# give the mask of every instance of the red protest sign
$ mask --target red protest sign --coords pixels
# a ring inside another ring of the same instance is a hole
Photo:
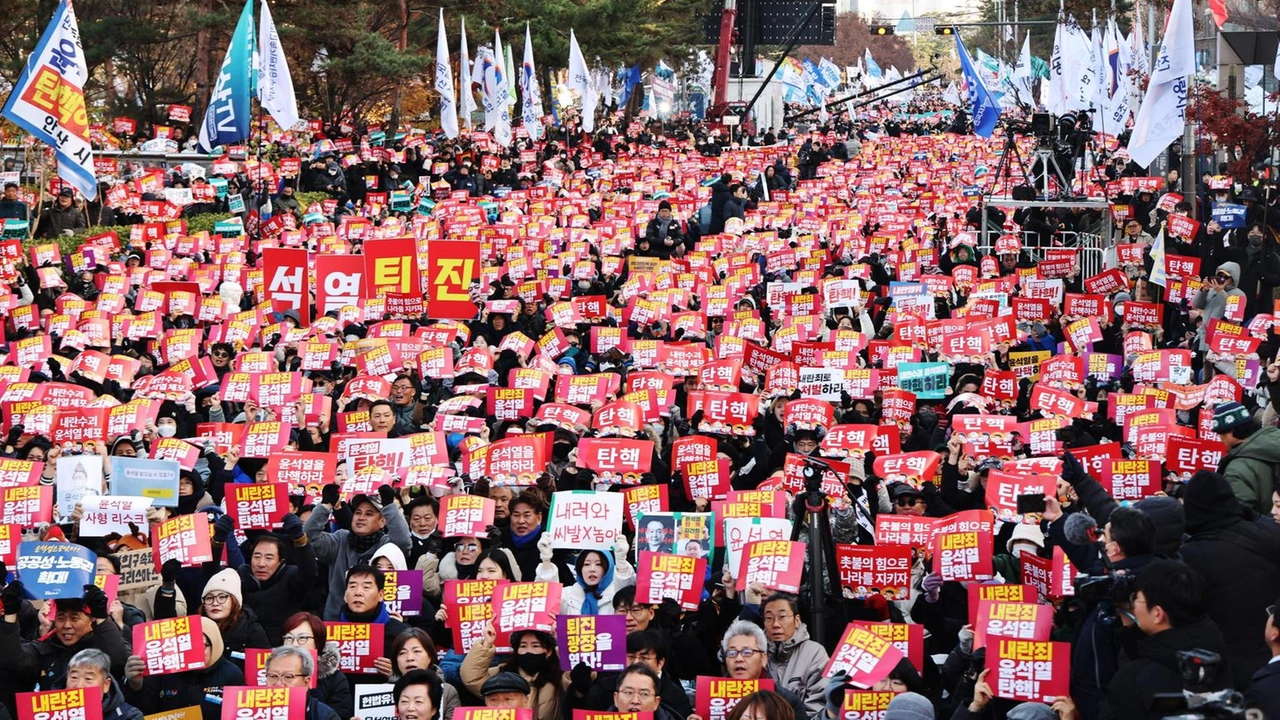
[[[292,427],[280,421],[265,421],[252,423],[246,425],[241,441],[240,453],[241,457],[268,459],[271,455],[284,449],[288,442]]]
[[[1104,461],[1104,471],[1097,477],[1100,483],[1117,501],[1136,500],[1152,495],[1161,490],[1160,464],[1152,460],[1131,460],[1110,458]]]
[[[201,669],[206,667],[202,623],[200,617],[187,615],[147,622],[134,626],[133,643],[134,652],[142,658],[145,664],[144,675],[155,675],[175,673]]]
[[[540,434],[525,436],[510,437],[499,440],[488,446],[486,457],[487,474],[495,484],[531,485],[545,471],[549,457],[547,436]]]
[[[685,610],[696,610],[699,604],[707,565],[706,559],[665,553],[657,553],[641,550],[637,567],[636,603],[658,605],[666,598],[675,599]]]
[[[1068,696],[1071,668],[1069,643],[1000,639],[987,649],[987,666],[991,671],[988,681],[997,697],[1018,701],[1052,703],[1056,698]]]
[[[279,524],[290,510],[289,495],[289,486],[281,481],[274,483],[236,483],[228,486],[230,493],[228,511],[238,527],[245,530],[254,529],[271,529]]]
[[[875,545],[904,545],[916,548],[925,548],[929,546],[936,526],[936,519],[910,515],[889,515],[881,513],[876,515],[875,534]]]
[[[444,583],[444,604],[447,614],[447,625],[451,628],[455,647],[464,653],[469,651],[472,646],[484,638],[485,627],[493,617],[492,597],[497,587],[508,581],[490,580],[451,580]]]
[[[687,497],[691,499],[704,498],[723,499],[729,490],[731,463],[722,457],[708,460],[697,460],[684,463],[681,467]]]
[[[266,676],[266,663],[273,651],[269,648],[245,648],[245,666],[244,670],[245,680],[258,687],[267,686]],[[313,672],[309,679],[309,687],[315,689],[317,673]],[[317,653],[314,649],[307,651],[312,655],[313,661],[317,661]]]
[[[841,671],[846,673],[852,685],[862,688],[869,688],[885,678],[897,665],[904,656],[892,643],[855,623],[850,623],[843,634],[840,644],[823,671],[823,675],[829,677]]]
[[[628,523],[634,528],[635,519],[648,513],[665,512],[669,510],[669,490],[666,484],[634,485],[623,489],[625,503],[625,516]]]
[[[1039,596],[1035,588],[1030,585],[993,582],[984,584],[976,583],[970,584],[968,590],[969,623],[974,626],[977,621],[977,611],[980,602],[985,600],[1001,602],[1036,603]]]
[[[267,463],[267,477],[285,484],[291,488],[320,488],[332,478],[336,469],[336,456],[332,453],[287,451],[273,453]]]
[[[310,325],[310,279],[307,249],[265,248],[262,253],[264,296],[271,304],[272,309],[276,312],[294,310],[298,312],[303,326]]]
[[[513,631],[531,629],[554,634],[556,630],[556,617],[559,612],[563,586],[557,582],[521,582],[509,583],[496,588],[492,599],[494,627],[498,635],[498,647],[509,647],[509,636]]]
[[[782,540],[760,540],[747,543],[741,555],[737,572],[737,590],[745,590],[749,583],[758,582],[770,589],[793,593],[798,593],[804,564],[805,544]]]
[[[935,561],[934,566],[938,568],[944,580],[971,580],[989,577],[992,573],[992,559],[993,539],[989,532],[962,530],[953,532],[942,532],[935,534],[932,548]]]
[[[918,672],[923,673],[924,645],[924,629],[922,625],[911,623],[898,623],[854,621],[852,625],[866,630],[888,641],[908,659]]]
[[[600,483],[633,485],[639,483],[643,474],[650,471],[653,455],[653,443],[647,440],[637,440],[621,438],[585,438],[579,441],[577,466],[595,471]]]
[[[872,546],[836,544],[836,560],[842,585],[856,598],[864,598],[874,594],[881,594],[890,600],[905,600],[911,597],[911,576],[912,548],[908,545],[885,545],[878,543]]]
[[[472,495],[447,495],[440,500],[440,521],[439,526],[444,537],[449,538],[478,537],[487,537],[487,527],[493,524],[496,503],[488,498]]]
[[[697,676],[695,698],[696,698],[695,713],[704,720],[725,720],[739,701],[743,698],[758,691],[774,689],[774,683],[771,679],[741,680],[704,676]]]
[[[374,665],[376,659],[384,656],[385,627],[381,624],[369,623],[325,622],[327,641],[338,645],[339,661],[339,671],[347,673],[374,674],[378,672]]]
[[[421,275],[418,269],[418,255],[415,238],[391,238],[365,241],[363,245],[364,294],[365,298],[375,298],[385,293],[421,294]],[[463,295],[467,294],[464,286]]]
[[[980,600],[977,606],[973,645],[974,650],[987,646],[988,642],[998,638],[1014,640],[1028,640],[1039,641],[1048,640],[1052,626],[1054,609],[1052,605],[1022,602],[1005,602],[989,600]]]
[[[34,486],[4,487],[0,497],[0,523],[10,523],[25,527],[31,527],[41,522],[47,522],[51,520],[54,487],[46,485]],[[43,462],[34,464],[43,466]]]
[[[754,436],[755,430],[753,425],[758,413],[760,399],[754,395],[743,393],[711,392],[690,392],[688,396],[687,416],[691,417],[700,410],[703,414],[698,426],[698,431]]]
[[[17,693],[15,697],[19,720],[102,720],[102,688],[97,686],[81,688]]]
[[[221,720],[273,720],[279,718],[300,718],[305,716],[307,708],[307,688],[299,687],[277,687],[229,686],[223,688],[223,699]]]
[[[934,451],[919,451],[876,457],[873,468],[875,474],[887,483],[896,482],[905,482],[917,489],[927,482],[932,482],[937,473],[940,461],[940,454]]]
[[[986,503],[997,519],[1016,522],[1023,520],[1017,510],[1017,498],[1022,495],[1052,496],[1056,494],[1057,477],[1045,475],[1031,475],[1010,473],[997,470],[990,470],[986,486]],[[1032,518],[1027,521],[1039,522],[1037,518]]]
[[[840,715],[841,720],[884,720],[889,704],[898,693],[890,691],[859,691],[845,690]]]
[[[157,571],[170,559],[177,559],[183,567],[196,567],[213,559],[208,518],[203,512],[190,515],[181,515],[165,521],[155,528],[152,536],[154,564]]]
[[[507,388],[491,386],[486,388],[487,398],[487,414],[493,416],[500,421],[517,421],[531,417],[533,412],[534,396],[530,390],[521,388]]]
[[[448,318],[471,320],[476,314],[476,305],[471,301],[469,293],[472,282],[477,279],[481,265],[481,243],[472,241],[459,241],[434,239],[428,245],[428,263],[426,274],[429,280],[427,306],[430,317],[439,319]]]

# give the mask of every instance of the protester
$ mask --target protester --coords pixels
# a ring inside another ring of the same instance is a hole
[[[274,649],[266,660],[264,671],[267,687],[294,687],[306,689],[306,701],[305,720],[335,720],[338,716],[334,709],[318,700],[309,688],[309,682],[315,671],[315,665],[310,653],[295,646],[284,646]]]

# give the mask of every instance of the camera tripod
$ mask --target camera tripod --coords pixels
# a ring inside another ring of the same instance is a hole
[[[1030,167],[1017,146],[1017,134],[1011,131],[1006,135],[1003,152],[994,172],[991,195],[995,194],[1003,176],[1005,188],[1010,188],[1012,194],[1011,181],[1014,168],[1012,163],[1016,162],[1025,186],[1033,188],[1035,199],[1048,200],[1053,198],[1050,192],[1050,179],[1057,181],[1058,193],[1069,193],[1072,186],[1058,162],[1053,148],[1040,142],[1032,153],[1032,162]],[[1034,199],[1032,198],[1018,198],[1014,199]]]

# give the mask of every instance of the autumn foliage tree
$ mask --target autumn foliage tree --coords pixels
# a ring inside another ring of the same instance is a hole
[[[1255,163],[1265,157],[1269,149],[1280,143],[1280,118],[1275,113],[1259,116],[1248,111],[1242,103],[1207,85],[1198,83],[1193,87],[1190,106],[1187,111],[1187,122],[1200,124],[1201,129],[1198,135],[1199,153],[1213,154],[1219,151],[1226,151],[1231,174],[1236,177],[1247,177]]]
[[[826,57],[839,67],[854,66],[869,47],[877,64],[886,71],[891,65],[905,74],[916,68],[916,60],[907,41],[898,35],[872,37],[869,24],[856,14],[849,13],[836,16],[836,41],[834,46],[806,45],[797,47],[792,56],[798,58],[810,57],[816,61],[819,57]]]

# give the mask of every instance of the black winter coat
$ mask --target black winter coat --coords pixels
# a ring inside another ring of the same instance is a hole
[[[1251,684],[1244,693],[1247,707],[1261,709],[1267,718],[1280,718],[1280,662],[1270,662],[1254,673]]]
[[[292,548],[291,555],[272,577],[265,581],[257,581],[248,565],[239,568],[245,607],[254,611],[270,643],[264,647],[276,647],[281,643],[283,622],[299,609],[298,598],[304,597],[313,585],[317,575],[317,565],[314,553],[308,545]]]
[[[255,612],[250,607],[243,607],[241,611],[241,617],[235,625],[222,633],[225,650],[225,657],[243,671],[244,663],[244,652],[246,648],[258,648],[269,649],[273,647]]]
[[[17,717],[14,693],[30,691],[34,689],[46,690],[65,687],[67,666],[71,658],[81,650],[95,648],[103,651],[111,658],[113,675],[121,676],[130,651],[114,621],[109,619],[96,624],[91,633],[74,646],[67,647],[54,634],[45,640],[21,642],[18,623],[0,622],[0,699],[9,709],[13,717]]]
[[[1100,716],[1105,720],[1134,720],[1138,718],[1158,719],[1166,713],[1150,710],[1151,704],[1157,694],[1182,692],[1183,681],[1178,668],[1177,652],[1199,648],[1220,654],[1225,652],[1226,646],[1221,633],[1210,619],[1205,618],[1189,625],[1170,629],[1144,638],[1138,643],[1138,657],[1121,667],[1112,679]],[[1230,680],[1223,676],[1217,689],[1225,688]]]
[[[1242,690],[1247,686],[1253,673],[1269,661],[1271,654],[1265,643],[1259,618],[1265,619],[1265,611],[1280,595],[1280,526],[1270,519],[1245,520],[1250,514],[1241,505],[1225,480],[1219,477],[1215,494],[1203,501],[1185,503],[1187,538],[1180,551],[1183,561],[1202,574],[1210,594],[1209,616],[1219,627],[1226,642],[1226,659],[1230,662],[1235,689]]]
[[[125,700],[147,715],[199,705],[204,720],[221,720],[223,687],[245,685],[242,669],[228,661],[226,654],[206,670],[144,677],[142,690],[135,691],[126,684],[124,688]]]

